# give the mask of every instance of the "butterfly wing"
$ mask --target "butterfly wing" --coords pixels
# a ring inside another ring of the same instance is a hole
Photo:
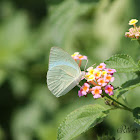
[[[68,92],[78,84],[81,79],[82,75],[81,71],[78,65],[70,55],[66,52],[59,48],[55,47],[54,46],[51,50],[50,54],[49,69],[47,75],[47,82],[49,90],[57,97],[59,97],[67,93]]]
[[[77,70],[78,72],[82,72],[81,71],[78,65],[72,57],[66,52],[60,48],[58,47],[52,47],[50,52],[49,63],[49,70],[52,68],[56,66],[65,65],[70,66]]]
[[[47,82],[49,90],[57,97],[59,97],[67,93],[79,83],[81,79],[82,75],[82,74],[77,73],[77,71],[71,67],[69,66],[63,65],[59,65],[61,66],[57,66],[48,71],[47,76]]]

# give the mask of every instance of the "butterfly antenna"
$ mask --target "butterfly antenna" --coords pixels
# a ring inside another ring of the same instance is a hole
[[[84,70],[85,71],[88,63],[88,59],[87,58],[86,64]]]
[[[95,65],[96,65],[96,63],[90,66],[91,67]]]

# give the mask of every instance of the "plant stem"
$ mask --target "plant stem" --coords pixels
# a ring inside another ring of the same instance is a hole
[[[128,107],[124,105],[118,101],[108,95],[109,94],[103,93],[103,95],[115,102],[120,105],[124,107],[123,109],[127,110],[131,112],[133,112],[131,111],[133,110]]]
[[[79,67],[81,67],[82,60],[79,60]]]
[[[98,86],[97,82],[96,84],[93,80],[89,82],[95,86]]]

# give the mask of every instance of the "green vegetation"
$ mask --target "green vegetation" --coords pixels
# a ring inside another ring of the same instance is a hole
[[[124,36],[129,27],[128,22],[131,18],[136,18],[140,21],[140,14],[139,1],[125,0],[42,0],[38,1],[36,0],[22,1],[14,0],[1,0],[0,3],[0,140],[35,140],[55,140],[57,137],[57,131],[60,124],[69,113],[82,106],[92,104],[100,104],[105,107],[103,100],[95,100],[91,95],[87,98],[81,97],[79,99],[77,91],[80,88],[76,87],[64,96],[57,98],[51,94],[46,85],[46,74],[48,69],[49,51],[52,46],[57,46],[72,54],[77,51],[84,55],[88,56],[89,61],[88,66],[96,63],[98,65],[106,60],[107,65],[112,68],[116,68],[120,73],[116,73],[116,80],[114,81],[114,85],[124,87],[119,89],[115,93],[117,98],[120,98],[119,94],[123,95],[122,102],[131,107],[134,108],[140,105],[139,101],[140,97],[139,90],[140,92],[139,80],[140,72],[134,73],[139,69],[140,63],[140,46],[137,41],[132,41]],[[137,126],[133,121],[133,116],[126,111],[120,110],[114,110],[103,120],[105,121],[79,136],[74,139],[77,140],[89,140],[107,138],[108,137],[125,140],[135,140],[140,137],[140,133],[118,133],[117,130],[123,125],[136,127]],[[117,58],[126,58],[129,54],[128,62],[125,60],[120,66],[116,63],[111,63],[114,59],[115,58],[110,56],[115,55],[117,60]],[[134,112],[135,121],[138,122],[137,112],[140,108],[136,108]],[[131,74],[125,71],[126,67],[130,67]],[[129,80],[133,80],[134,84],[130,83]],[[99,114],[98,115],[106,116],[106,114]],[[127,54],[125,55],[117,55],[115,54]],[[91,115],[90,117],[95,117]]]

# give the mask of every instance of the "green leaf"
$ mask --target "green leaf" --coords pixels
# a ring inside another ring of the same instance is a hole
[[[5,71],[1,69],[0,70],[0,87],[2,85],[6,78],[6,76],[7,76]]]
[[[97,136],[97,140],[115,140],[115,137],[109,134],[104,134],[101,136]]]
[[[109,111],[100,105],[96,104],[97,105],[87,105],[76,110],[70,113],[62,123],[58,129],[58,135],[57,139],[60,140],[68,140],[73,138],[86,131],[90,128],[93,127],[99,123],[103,121],[103,119],[107,116],[108,112]]]
[[[2,129],[0,125],[0,140],[5,140],[6,138],[6,136],[3,129]]]
[[[140,77],[138,77],[134,79],[128,81],[123,84],[122,85],[122,89],[118,90],[116,94],[117,98],[118,98],[123,94],[128,91],[140,86]]]
[[[139,59],[138,63],[139,69],[140,67],[140,61]]]
[[[140,77],[138,77],[134,79],[128,81],[122,85],[122,88],[125,89],[129,90],[139,86],[140,84]]]
[[[138,124],[140,125],[140,107],[138,107],[134,109],[133,112],[134,121]]]
[[[114,73],[114,75],[113,75],[115,79],[113,83],[111,84],[115,87],[120,87],[120,89],[117,89],[115,92],[115,97],[118,98],[122,96],[120,95],[122,95],[129,90],[130,90],[138,86],[139,86],[140,79],[136,73],[132,72],[128,73]]]
[[[139,68],[137,64],[135,64],[134,59],[133,61],[132,57],[129,56],[124,54],[119,54],[115,55],[111,57],[107,60],[105,61],[105,65],[106,63],[108,68],[113,68],[117,70],[117,72],[121,72],[119,73],[124,72],[122,73],[127,72],[134,72],[139,70]]]
[[[133,72],[129,73],[117,73],[119,72],[115,73],[114,72],[113,76],[115,79],[113,83],[111,84],[115,87],[117,87],[121,86],[130,80],[136,79],[138,77],[136,73]]]

